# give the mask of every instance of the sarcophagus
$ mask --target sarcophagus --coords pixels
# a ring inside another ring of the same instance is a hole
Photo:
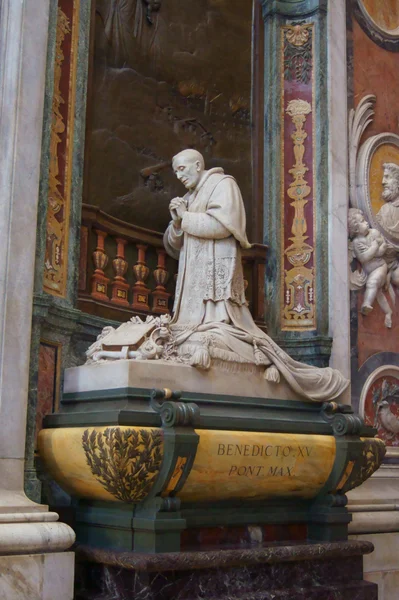
[[[218,526],[303,523],[307,525],[309,539],[345,539],[350,518],[346,508],[346,492],[362,483],[380,466],[386,447],[348,406],[332,402],[307,402],[296,398],[281,385],[276,387],[279,398],[247,396],[222,393],[210,393],[217,379],[220,391],[234,390],[236,374],[222,377],[217,371],[202,373],[186,365],[172,366],[153,362],[125,360],[114,364],[79,367],[67,371],[61,413],[47,417],[46,427],[39,435],[40,452],[51,475],[65,490],[78,499],[77,528],[78,540],[95,545],[108,545],[134,551],[174,551],[180,548],[180,534],[184,529]],[[176,376],[187,391],[179,392],[166,387],[150,389],[151,373],[155,386]],[[259,384],[254,373],[247,389],[254,391]],[[200,394],[191,389],[198,388],[198,378],[203,378]]]

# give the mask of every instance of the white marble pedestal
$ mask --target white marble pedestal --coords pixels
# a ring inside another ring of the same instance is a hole
[[[251,398],[273,398],[283,400],[306,400],[295,393],[283,379],[278,383],[270,383],[263,378],[264,368],[250,365],[241,365],[242,371],[239,371],[240,365],[235,365],[238,372],[229,372],[217,367],[213,367],[207,371],[202,370],[183,364],[172,363],[162,360],[118,360],[66,369],[64,377],[64,394],[72,394],[102,390],[113,390],[123,388],[140,388],[150,390],[154,388],[168,388],[174,391],[192,392],[208,394],[239,396]]]

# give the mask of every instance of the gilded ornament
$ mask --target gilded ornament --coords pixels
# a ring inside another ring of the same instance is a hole
[[[288,29],[286,33],[286,38],[289,43],[295,46],[299,47],[304,45],[309,39],[309,35],[310,35],[308,26],[300,25],[295,25]]]
[[[285,271],[285,305],[283,309],[283,319],[285,328],[297,328],[303,321],[307,328],[314,323],[314,269],[305,266],[311,259],[314,248],[307,242],[308,238],[306,234],[308,228],[305,215],[305,207],[308,202],[307,198],[311,192],[311,188],[307,183],[305,176],[309,169],[303,161],[305,150],[305,142],[308,136],[304,128],[307,116],[313,111],[311,105],[308,101],[301,99],[296,99],[289,102],[285,111],[291,118],[296,129],[291,136],[294,147],[295,165],[288,171],[294,178],[287,191],[288,197],[293,201],[291,205],[295,212],[291,229],[292,237],[289,238],[292,244],[286,248],[284,254],[294,268]]]
[[[59,107],[66,102],[61,95],[60,84],[62,72],[62,66],[65,58],[62,48],[66,35],[71,33],[70,21],[62,10],[58,7],[58,13],[54,73],[54,88],[52,110],[52,125],[50,143],[50,159],[47,218],[46,245],[44,272],[44,288],[51,293],[60,293],[62,289],[64,251],[65,223],[64,206],[65,200],[59,188],[62,184],[59,177],[58,147],[62,140],[61,136],[65,131],[65,123]]]
[[[386,452],[386,448],[384,442],[378,438],[361,438],[363,445],[363,453],[355,463],[350,475],[340,490],[340,493],[345,493],[359,486],[371,476],[381,465]]]
[[[71,182],[70,168],[73,131],[78,35],[79,28],[78,24],[79,0],[73,0],[73,23],[62,10],[58,8],[54,69],[54,83],[52,105],[52,121],[50,143],[50,152],[48,192],[47,219],[43,287],[46,292],[62,297],[66,294],[67,272],[70,188]],[[71,36],[71,46],[68,58],[71,64],[65,63],[65,70],[70,68],[68,98],[63,97],[61,91],[61,80],[63,73],[65,58],[63,47],[67,36]],[[64,173],[62,173],[59,160],[61,151],[65,153]],[[62,106],[67,103],[68,122],[65,124]],[[59,146],[63,141],[63,137],[67,137],[66,144],[67,151],[61,150]]]
[[[309,115],[312,110],[310,103],[305,100],[297,99],[289,102],[287,106],[286,112],[292,117]],[[296,132],[297,135],[300,132]]]

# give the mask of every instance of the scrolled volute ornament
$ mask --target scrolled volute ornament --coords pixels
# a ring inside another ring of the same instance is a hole
[[[200,412],[198,406],[194,403],[179,402],[181,395],[180,391],[172,391],[166,388],[162,390],[154,389],[151,393],[151,398],[150,405],[161,417],[163,427],[170,428],[178,426],[189,427],[198,424]]]
[[[363,422],[361,418],[355,415],[337,414],[339,415],[334,416],[331,422],[334,434],[338,436],[353,435],[360,434],[361,429],[363,425]]]
[[[338,436],[353,435],[359,435],[364,427],[364,421],[358,415],[354,415],[349,406],[338,404],[334,402],[328,402],[323,404],[321,412],[323,420],[331,425],[334,435]]]

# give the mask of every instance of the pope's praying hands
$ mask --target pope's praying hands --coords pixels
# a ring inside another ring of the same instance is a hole
[[[169,205],[169,208],[172,219],[175,223],[179,223],[182,219],[183,215],[187,210],[186,202],[184,198],[177,197],[172,199]]]

